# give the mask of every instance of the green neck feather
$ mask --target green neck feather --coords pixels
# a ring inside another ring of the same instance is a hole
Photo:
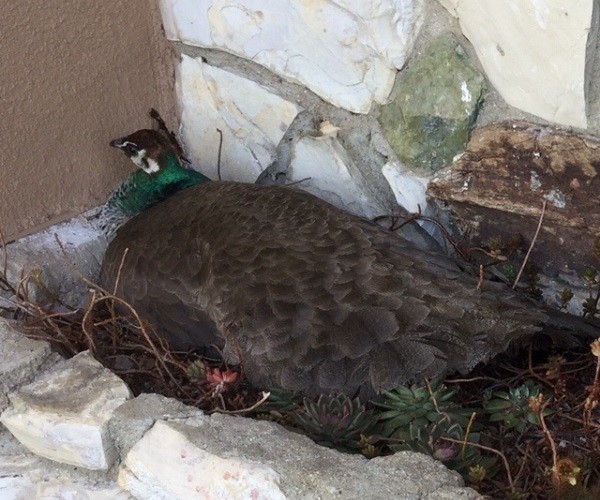
[[[137,170],[123,182],[121,186],[114,191],[103,208],[100,217],[101,228],[110,240],[118,228],[128,220],[139,213],[179,191],[201,182],[211,181],[206,176],[194,170],[183,168],[175,156],[169,153],[159,172],[150,175],[142,170]]]

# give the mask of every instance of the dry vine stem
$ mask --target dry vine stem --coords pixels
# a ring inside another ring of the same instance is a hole
[[[488,451],[500,456],[503,462],[506,471],[507,477],[511,491],[514,491],[514,485],[507,458],[502,452],[496,449],[489,447],[476,443],[469,443],[469,445]],[[450,442],[458,444],[463,444],[463,441],[452,438],[441,436],[440,439]]]
[[[477,414],[476,412],[472,412],[471,416],[464,434],[463,444],[461,452],[461,455],[464,461],[465,457],[466,449],[467,445],[472,444],[468,442],[468,438],[470,434]]]
[[[452,237],[449,232],[440,221],[432,217],[422,215],[420,206],[418,206],[419,211],[415,213],[411,213],[406,215],[394,214],[387,214],[374,217],[372,222],[377,222],[383,219],[390,219],[392,222],[389,231],[394,232],[400,229],[410,223],[419,220],[430,222],[440,229],[445,243],[449,242],[458,255],[467,263],[469,260],[468,256],[456,241]],[[398,227],[393,227],[399,218],[405,219]]]
[[[129,303],[113,294],[109,293],[105,290],[85,277],[73,262],[69,258],[58,236],[55,233],[55,238],[66,259],[83,281],[91,287],[93,300],[91,302],[86,314],[97,305],[103,302],[113,303],[118,302],[132,314],[145,340],[150,347],[154,355],[177,388],[184,394],[189,397],[177,381],[173,374],[168,368],[163,357],[159,352],[147,331],[141,318],[135,309]],[[128,249],[126,249],[123,255],[120,265],[117,280],[120,279],[120,275],[122,268]],[[103,294],[101,297],[95,298],[94,290],[98,290]],[[179,364],[171,360],[177,366],[181,367]],[[118,281],[114,288],[116,289]]]
[[[220,182],[221,180],[221,159],[222,149],[223,139],[223,135],[222,131],[218,128],[216,130],[220,136],[219,141],[218,153],[217,164],[217,177]]]
[[[535,244],[540,231],[541,227],[543,221],[547,203],[547,200],[543,200],[542,208],[537,228],[528,250],[521,266],[513,284],[512,289],[516,289],[516,287],[527,263],[532,250]]]
[[[285,186],[288,187],[292,186],[308,181],[312,179],[312,177],[305,177],[305,178],[295,181],[287,183],[285,183]]]
[[[141,332],[145,340],[152,350],[155,357],[168,375],[171,380],[180,391],[188,397],[190,397],[182,387],[181,387],[176,378],[168,368],[165,361],[147,331],[141,318],[135,309],[128,303],[124,300],[114,295],[104,295],[106,296],[99,297],[94,304],[94,306],[104,301],[117,301],[124,307],[128,309],[130,313],[134,316]],[[178,366],[180,364],[174,363]]]
[[[250,407],[237,410],[228,410],[217,408],[214,410],[219,413],[230,414],[242,414],[250,412],[256,409],[266,402],[269,397],[270,397],[271,393],[262,391],[262,396],[257,402]]]
[[[583,420],[584,428],[589,429],[594,425],[592,417],[592,410],[597,407],[600,397],[600,338],[590,344],[590,346],[592,353],[596,358],[596,365],[594,379],[591,386],[588,387],[589,394],[584,403],[583,416]]]

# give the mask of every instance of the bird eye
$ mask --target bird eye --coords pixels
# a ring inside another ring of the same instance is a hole
[[[130,156],[133,156],[137,154],[139,150],[138,147],[132,144],[127,144],[124,148],[126,153]]]

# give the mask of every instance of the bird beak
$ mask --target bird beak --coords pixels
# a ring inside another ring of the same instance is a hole
[[[120,148],[122,147],[123,142],[123,138],[119,138],[111,141],[109,144],[111,147]]]

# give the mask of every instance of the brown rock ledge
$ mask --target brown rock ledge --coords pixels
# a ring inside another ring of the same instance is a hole
[[[505,122],[480,128],[474,132],[465,152],[448,168],[429,184],[428,195],[444,202],[452,212],[461,231],[469,236],[470,242],[479,244],[499,235],[505,241],[515,234],[522,234],[529,242],[535,233],[544,200],[547,204],[541,229],[532,254],[532,259],[549,275],[572,271],[578,272],[597,263],[593,257],[593,246],[600,233],[600,139],[574,134],[558,129],[524,122]]]

